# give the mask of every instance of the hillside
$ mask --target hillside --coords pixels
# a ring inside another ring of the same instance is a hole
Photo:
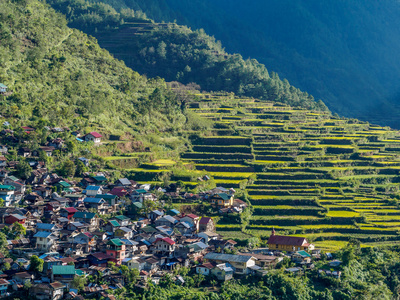
[[[266,65],[268,69],[277,72],[282,78],[286,78],[295,86],[311,94],[318,99],[322,99],[332,111],[348,117],[353,117],[380,124],[400,128],[397,116],[399,111],[399,90],[396,78],[400,72],[400,65],[398,57],[400,48],[399,4],[396,0],[373,1],[332,1],[328,4],[319,0],[303,1],[299,0],[291,1],[252,1],[251,5],[243,1],[179,0],[101,0],[118,8],[130,7],[136,10],[142,10],[150,17],[158,21],[175,21],[196,29],[204,28],[207,33],[222,41],[228,52],[239,53],[244,57],[251,57]]]
[[[165,164],[149,163],[135,170],[138,179],[146,174],[151,177],[163,173],[171,173],[172,180],[182,180],[188,187],[198,184],[196,177],[206,173],[213,177],[215,185],[239,190],[244,189],[255,211],[245,229],[236,217],[223,217],[218,224],[219,233],[234,239],[245,239],[251,236],[259,236],[264,239],[268,238],[273,227],[280,233],[305,235],[319,247],[327,249],[337,249],[353,238],[360,240],[364,246],[393,245],[399,242],[400,210],[399,206],[400,132],[356,120],[335,118],[326,113],[295,108],[281,104],[243,98],[234,98],[224,95],[203,95],[201,100],[190,104],[192,112],[215,123],[214,129],[202,135],[192,134],[193,148],[182,155],[182,162],[194,167],[197,171],[188,171],[184,174],[178,169]]]
[[[164,23],[155,23],[148,19],[140,12],[124,9],[119,12],[109,5],[94,3],[87,1],[65,0],[48,0],[52,7],[66,15],[70,25],[96,37],[100,45],[111,52],[116,57],[123,60],[131,68],[149,77],[161,77],[168,81],[178,81],[186,84],[194,82],[207,91],[227,91],[250,97],[255,97],[266,100],[283,102],[295,106],[300,106],[312,109],[328,110],[321,100],[316,102],[312,96],[290,85],[287,80],[281,80],[275,72],[268,72],[265,66],[252,59],[245,60],[238,54],[229,54],[222,48],[221,44],[201,30],[193,31],[187,27]]]
[[[138,135],[141,140],[147,137],[140,132],[149,134],[170,131],[178,132],[185,125],[187,120],[181,107],[181,101],[170,90],[162,79],[147,79],[126,66],[123,62],[114,58],[105,50],[100,47],[95,39],[77,30],[68,28],[65,17],[51,9],[48,5],[36,0],[26,1],[1,1],[0,6],[0,34],[1,38],[0,49],[0,82],[8,86],[8,93],[1,97],[0,111],[2,116],[9,118],[13,130],[22,125],[41,129],[45,126],[57,127],[68,126],[83,133],[95,130],[107,137],[111,134],[134,136]]]

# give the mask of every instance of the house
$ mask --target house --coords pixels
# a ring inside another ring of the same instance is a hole
[[[89,232],[81,232],[79,233],[73,237],[72,243],[75,244],[80,245],[84,247],[86,253],[90,252],[95,249],[96,243],[96,236],[92,234]]]
[[[153,250],[154,253],[158,253],[164,255],[170,255],[175,251],[176,243],[171,239],[167,237],[163,238],[157,238],[153,244],[155,247]]]
[[[4,156],[0,156],[0,167],[6,167],[7,165],[7,160]]]
[[[38,151],[33,151],[32,154],[34,156],[39,156],[39,151],[41,151],[42,151],[49,157],[51,157],[53,154],[54,149],[55,151],[55,147],[51,146],[40,146]]]
[[[109,232],[114,232],[119,228],[121,227],[120,223],[115,220],[110,220],[105,226],[105,230],[107,230]]]
[[[194,228],[192,225],[186,222],[179,222],[179,223],[175,225],[175,229],[181,233],[183,235],[189,235],[189,236],[193,234]]]
[[[58,266],[53,266],[51,276],[51,280],[52,282],[59,281],[63,283],[68,284],[74,279],[75,273],[75,266],[73,265],[56,265]]]
[[[258,266],[265,269],[266,268],[271,269],[275,267],[277,263],[283,260],[283,257],[280,257],[271,255],[267,255],[252,253],[240,253],[240,255],[245,255],[254,257],[256,260],[256,266]]]
[[[57,227],[55,224],[43,223],[37,223],[36,226],[37,232],[41,232],[43,231],[50,232],[54,232],[59,229]]]
[[[56,138],[52,140],[48,143],[48,146],[53,147],[57,149],[59,149],[63,148],[64,144],[64,140],[60,138]]]
[[[227,263],[217,264],[211,271],[211,274],[215,276],[218,280],[225,281],[227,281],[233,278],[234,269]]]
[[[79,222],[83,223],[83,222],[88,224],[93,227],[97,227],[99,223],[98,219],[99,219],[98,215],[95,213],[86,212],[82,212],[78,211],[80,212],[76,212],[73,217],[75,222]]]
[[[155,221],[163,216],[165,214],[161,211],[155,210],[151,212],[150,212],[148,216],[149,219],[154,222]]]
[[[120,265],[125,258],[125,245],[120,239],[116,238],[110,240],[107,244],[106,253],[112,257],[112,261],[116,263],[118,265]]]
[[[42,300],[56,300],[61,299],[63,298],[65,285],[61,283],[56,281],[57,282],[49,283],[40,283],[32,285],[32,286],[29,290],[29,296],[35,299]]]
[[[113,259],[113,257],[105,253],[100,252],[96,252],[88,255],[88,258],[91,265],[102,267],[107,267],[107,263]]]
[[[65,181],[62,180],[58,182],[54,185],[58,188],[58,191],[65,191],[70,190],[68,189],[72,186],[70,184]]]
[[[214,232],[215,230],[215,225],[212,219],[213,218],[206,217],[202,217],[199,223],[199,232]]]
[[[102,193],[102,187],[100,186],[87,186],[84,192],[87,195],[85,196],[92,197],[96,197],[97,195]]]
[[[0,279],[0,297],[6,296],[7,292],[7,290],[9,286],[11,283],[8,281],[4,279]]]
[[[72,222],[67,225],[67,230],[73,231],[77,230],[82,231],[82,230],[86,230],[89,226],[80,222]]]
[[[32,237],[36,238],[36,248],[44,252],[49,252],[55,244],[55,241],[59,239],[51,232],[45,231],[39,231]]]
[[[166,226],[173,227],[177,222],[178,224],[178,220],[177,220],[171,216],[167,215],[164,216],[156,220],[155,223],[156,226]]]
[[[104,199],[99,197],[100,198],[85,198],[84,201],[83,201],[86,208],[92,208],[96,210],[98,214],[102,215],[107,213],[108,211],[108,205]]]
[[[19,283],[24,284],[27,282],[31,282],[34,278],[35,277],[31,274],[27,272],[17,272],[19,273],[15,273],[12,277],[15,281]]]
[[[133,230],[129,228],[125,227],[121,227],[117,229],[116,229],[114,233],[114,236],[121,239],[129,239],[133,237]]]
[[[67,218],[69,220],[72,218],[77,211],[77,209],[73,207],[69,207],[67,208],[62,208],[60,211],[60,216],[63,217]]]
[[[115,183],[115,186],[122,187],[128,187],[132,186],[131,180],[130,182],[127,178],[120,178],[122,179],[118,179]]]
[[[131,220],[130,218],[123,215],[120,215],[116,216],[110,219],[113,219],[117,221],[121,226],[129,226],[131,224]]]
[[[147,193],[148,192],[144,189],[135,189],[131,194],[131,198],[133,202],[139,202],[143,203],[146,197],[145,196]]]
[[[151,256],[145,259],[144,271],[145,270],[154,273],[158,268],[160,264],[160,260],[153,256]]]
[[[14,186],[10,185],[0,185],[0,198],[4,200],[4,206],[10,206],[14,200],[15,188]]]
[[[106,184],[107,180],[107,178],[105,176],[101,175],[96,175],[98,176],[93,176],[92,179],[94,180],[95,184],[102,185]]]
[[[166,215],[169,215],[173,217],[179,215],[180,213],[179,211],[175,209],[172,209],[168,211],[167,210]]]
[[[229,263],[234,268],[234,272],[237,274],[249,274],[252,272],[249,268],[255,265],[255,258],[251,256],[235,255],[230,254],[214,253],[213,252],[205,255],[204,258],[208,260],[217,264],[225,263]]]
[[[19,214],[11,214],[6,217],[5,218],[5,223],[8,224],[12,224],[16,222],[20,223],[21,224],[25,224],[26,220],[26,217]]]
[[[0,94],[5,94],[7,91],[8,87],[2,83],[0,83]]]
[[[300,263],[304,262],[306,263],[310,263],[311,261],[311,255],[305,251],[303,250],[299,250],[301,251],[296,251],[296,252],[292,254],[291,258],[293,262]]]
[[[204,264],[197,265],[196,268],[196,272],[197,274],[201,274],[205,276],[209,276],[211,274],[211,270],[215,267],[215,265],[211,263],[202,263]]]
[[[219,193],[212,195],[209,200],[211,201],[210,202],[220,208],[224,208],[233,206],[234,199],[234,195],[232,195],[225,193]]]
[[[15,187],[15,191],[18,192],[25,193],[26,187],[24,183],[19,179],[14,176],[8,176],[8,177],[4,179],[4,185],[11,185]]]
[[[126,258],[123,262],[124,265],[128,266],[128,268],[133,269],[137,269],[140,271],[144,269],[146,261],[143,259],[139,257],[134,257],[132,258]]]
[[[79,157],[78,160],[82,162],[85,166],[89,166],[90,160],[90,159],[83,157]]]
[[[127,189],[125,187],[121,186],[116,186],[118,187],[114,187],[109,193],[116,196],[120,197],[124,197],[128,195],[129,193]]]
[[[186,222],[190,224],[195,230],[197,233],[199,230],[199,225],[200,217],[196,215],[192,214],[187,214],[189,215],[182,216],[180,219],[181,222]]]
[[[7,146],[3,145],[0,145],[0,153],[3,154],[7,154],[8,153],[8,149]]]
[[[50,255],[43,258],[43,256],[40,258],[44,260],[43,268],[43,272],[46,273],[53,268],[53,266],[59,265],[63,265],[62,264],[61,260],[58,259]]]
[[[87,142],[93,141],[95,144],[99,144],[101,141],[101,139],[102,135],[94,131],[89,133],[84,136],[84,140]]]
[[[342,263],[342,261],[338,260],[333,260],[329,262],[329,266],[332,267],[337,267],[341,265]]]
[[[307,242],[306,238],[305,237],[301,237],[283,236],[275,235],[275,230],[273,229],[270,237],[267,242],[269,249],[273,250],[290,251],[310,250],[314,249],[314,245]]]
[[[290,268],[286,268],[285,271],[286,272],[296,275],[298,275],[302,274],[303,269],[298,267],[292,267]]]

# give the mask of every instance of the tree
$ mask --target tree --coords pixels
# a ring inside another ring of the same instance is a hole
[[[32,169],[29,164],[26,160],[22,160],[17,164],[16,169],[16,175],[21,178],[23,179],[27,179],[31,174]]]
[[[59,170],[59,173],[63,176],[68,176],[66,177],[74,176],[75,174],[76,168],[74,162],[70,161],[72,160],[66,160],[61,166]]]
[[[21,224],[18,222],[14,222],[12,226],[13,232],[15,236],[21,235],[25,236],[26,234],[26,228]]]
[[[205,276],[202,274],[198,274],[194,276],[193,277],[195,286],[199,287],[204,280],[205,280]]]
[[[7,237],[5,233],[4,232],[0,232],[0,253],[6,254],[4,253],[8,252],[6,247],[8,246],[7,239]],[[7,230],[8,228],[6,225],[3,230]]]
[[[166,45],[167,44],[163,41],[161,41],[158,46],[157,49],[157,53],[161,58],[165,59],[167,54]]]
[[[86,283],[86,278],[82,276],[75,276],[72,282],[71,281],[71,286],[74,288],[80,290],[78,291],[82,291]]]
[[[76,163],[76,168],[75,175],[78,176],[82,175],[83,173],[88,172],[88,169],[82,161],[78,160]]]
[[[38,256],[34,255],[32,255],[30,259],[30,269],[31,271],[39,273],[43,271],[43,268],[44,260],[39,258]]]

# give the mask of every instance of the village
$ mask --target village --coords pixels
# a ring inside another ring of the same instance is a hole
[[[47,170],[45,163],[39,159],[39,155],[26,146],[18,149],[19,157],[34,158],[28,162],[33,170],[25,181],[15,176],[16,161],[8,161],[4,156],[0,157],[0,196],[1,200],[0,215],[0,230],[6,237],[3,247],[6,251],[0,253],[0,297],[22,297],[29,294],[30,299],[80,299],[93,298],[116,299],[114,294],[133,281],[136,289],[145,289],[148,284],[158,284],[167,277],[176,284],[185,285],[185,280],[179,270],[185,270],[197,276],[199,281],[222,282],[246,276],[262,276],[285,260],[290,262],[290,266],[284,270],[296,276],[314,268],[314,261],[321,259],[322,253],[304,238],[276,235],[274,229],[265,247],[237,247],[237,242],[217,234],[213,217],[183,212],[171,207],[167,200],[182,199],[189,201],[193,199],[211,205],[217,215],[239,215],[248,207],[247,203],[235,197],[235,189],[218,187],[196,194],[184,192],[174,183],[164,187],[122,178],[111,182],[106,172],[85,173],[80,181],[74,181]],[[339,260],[330,260],[328,270],[317,270],[321,276],[340,278]],[[63,148],[63,140],[57,137],[39,149],[51,157],[53,150]],[[102,135],[96,132],[91,132],[79,139],[87,142],[100,143]],[[80,156],[81,163],[88,165],[90,160]],[[7,154],[7,146],[0,146],[3,155]],[[34,128],[24,127],[24,132],[32,132]],[[323,254],[325,258],[332,259],[332,254]],[[9,132],[5,132],[8,139],[12,138]],[[210,179],[207,175],[202,180]]]

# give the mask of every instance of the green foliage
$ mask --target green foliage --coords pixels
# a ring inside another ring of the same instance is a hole
[[[29,164],[25,159],[23,159],[17,164],[16,169],[16,176],[21,178],[22,179],[27,179],[31,174],[32,169]]]
[[[3,99],[0,106],[0,111],[3,116],[12,117],[26,125],[37,127],[50,126],[75,126],[75,128],[95,128],[106,125],[104,131],[110,133],[122,133],[135,131],[162,132],[171,128],[178,130],[184,126],[186,120],[176,96],[161,79],[147,79],[126,67],[124,63],[116,60],[106,51],[100,48],[95,39],[76,30],[68,29],[64,16],[56,13],[43,2],[35,0],[28,0],[24,2],[0,1],[0,34],[3,38],[0,47],[0,82],[5,83],[12,92]],[[101,11],[110,11],[110,19],[113,11],[99,3],[96,9],[103,7]],[[66,147],[71,151],[76,151],[71,141]],[[30,140],[29,134],[23,138]],[[21,175],[26,175],[23,168]]]
[[[43,268],[44,260],[39,258],[38,256],[34,255],[32,255],[30,259],[30,269],[31,271],[39,273],[43,271]]]
[[[73,281],[72,279],[71,285],[72,287],[79,290],[80,291],[82,291],[87,282],[86,278],[83,276],[74,276]]]
[[[69,160],[66,160],[60,167],[58,170],[58,173],[62,176],[70,177],[74,175],[76,171],[76,167],[73,161]]]
[[[291,86],[287,80],[281,80],[276,73],[269,73],[265,66],[252,59],[244,60],[239,54],[229,55],[223,49],[221,44],[201,30],[193,31],[187,27],[171,24],[166,27],[158,27],[154,30],[140,34],[132,35],[130,39],[119,40],[115,38],[116,32],[107,32],[95,30],[100,22],[107,22],[107,14],[119,19],[123,18],[122,13],[115,12],[112,8],[107,6],[108,13],[104,13],[105,4],[91,4],[87,1],[67,0],[50,0],[53,7],[66,14],[71,26],[92,34],[107,47],[113,45],[108,49],[118,57],[122,54],[121,58],[130,57],[126,62],[128,66],[140,72],[152,77],[160,76],[168,81],[178,81],[186,84],[194,82],[200,85],[202,89],[210,91],[218,91],[222,90],[232,92],[238,95],[260,98],[266,100],[277,101],[303,107],[324,110],[328,109],[321,101],[315,102],[312,96]],[[157,93],[151,99],[151,103],[163,103],[161,94]],[[114,28],[114,20],[110,20],[107,29]],[[83,17],[87,22],[76,22]],[[94,18],[88,17],[88,10],[91,14]],[[117,32],[124,29],[115,28]],[[74,14],[70,13],[74,7]],[[111,44],[106,41],[113,40]],[[101,21],[98,19],[104,15]]]
[[[17,237],[21,235],[24,236],[26,235],[26,229],[23,225],[18,222],[14,222],[12,225],[12,232],[15,237]]]

